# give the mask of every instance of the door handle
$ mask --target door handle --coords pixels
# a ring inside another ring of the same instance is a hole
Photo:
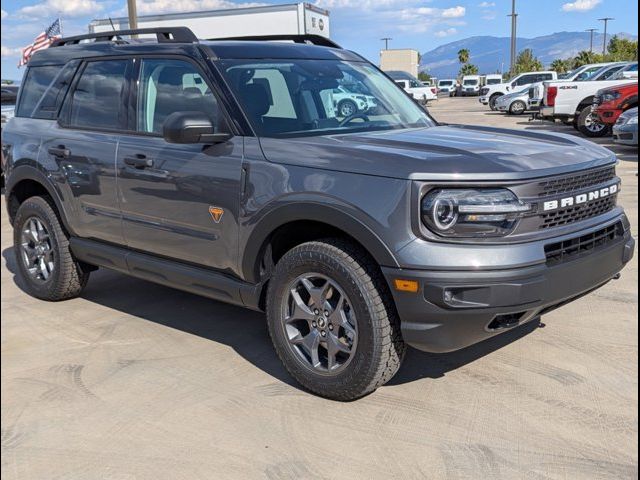
[[[124,157],[124,163],[129,166],[133,167],[137,169],[143,169],[153,167],[154,161],[148,158],[145,155],[139,154],[134,157]]]
[[[69,158],[71,155],[71,151],[68,149],[63,145],[59,145],[58,147],[51,147],[48,149],[48,153],[53,156],[55,157],[62,158]]]

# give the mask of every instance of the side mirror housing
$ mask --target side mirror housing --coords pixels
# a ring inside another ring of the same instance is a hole
[[[194,111],[187,111],[185,112],[175,112],[169,115],[165,120],[163,124],[163,137],[168,143],[183,144],[190,144],[205,143],[210,144],[223,143],[229,140],[233,136],[229,133],[216,133],[212,120],[205,113]]]

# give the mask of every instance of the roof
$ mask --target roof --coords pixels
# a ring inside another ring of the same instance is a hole
[[[30,59],[29,66],[54,65],[61,65],[73,59],[91,58],[104,56],[157,54],[194,56],[199,57],[209,57],[215,59],[301,59],[365,61],[361,56],[347,50],[314,45],[268,41],[209,40],[196,43],[160,43],[144,41],[140,41],[129,43],[107,42],[92,42],[66,45],[39,51]]]

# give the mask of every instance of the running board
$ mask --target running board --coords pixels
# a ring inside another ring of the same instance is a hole
[[[98,241],[71,237],[70,242],[71,250],[76,258],[88,264],[103,267],[156,283],[224,302],[259,310],[259,302],[262,285],[253,285],[219,272],[205,268],[190,265],[104,243]]]

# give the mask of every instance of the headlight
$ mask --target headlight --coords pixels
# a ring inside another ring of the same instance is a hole
[[[476,237],[493,237],[504,236],[512,232],[520,218],[532,210],[531,205],[523,203],[511,191],[504,189],[437,189],[430,192],[421,200],[421,214],[423,222],[429,229],[438,235],[445,237],[471,238]]]
[[[613,101],[619,98],[620,98],[621,94],[618,92],[606,92],[608,93],[603,93],[601,96],[601,103],[603,103]]]
[[[632,116],[634,117],[630,117],[626,123],[627,124],[638,124],[638,116]]]

